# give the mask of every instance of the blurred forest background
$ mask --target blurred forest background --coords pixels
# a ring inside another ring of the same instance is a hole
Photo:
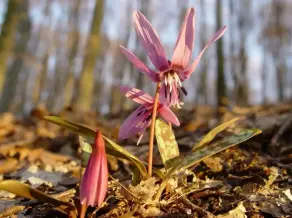
[[[149,20],[158,33],[169,59],[171,58],[177,36],[187,8],[196,7],[196,23],[195,46],[193,58],[197,55],[209,38],[223,25],[227,25],[228,29],[222,39],[210,47],[202,59],[199,67],[185,84],[189,94],[184,100],[189,105],[218,105],[223,97],[227,97],[230,103],[241,105],[266,104],[291,100],[292,96],[292,21],[292,0],[263,0],[259,1],[249,0],[139,0],[0,0],[0,112],[9,111],[18,114],[26,113],[38,105],[43,105],[52,112],[57,112],[68,106],[72,105],[79,110],[88,110],[93,109],[102,113],[116,113],[133,105],[118,90],[119,85],[128,85],[142,89],[153,95],[154,90],[152,82],[130,64],[119,50],[119,43],[129,48],[144,61],[151,65],[136,36],[132,16],[133,10],[140,10]]]

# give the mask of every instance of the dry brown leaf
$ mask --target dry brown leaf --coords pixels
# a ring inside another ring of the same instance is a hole
[[[223,214],[217,216],[217,218],[247,218],[246,212],[247,212],[245,207],[244,206],[242,202],[239,202],[237,207],[236,208],[232,210],[227,213]]]
[[[20,167],[19,163],[16,159],[12,158],[8,158],[8,159],[0,161],[0,174],[2,174],[12,172],[16,170]]]

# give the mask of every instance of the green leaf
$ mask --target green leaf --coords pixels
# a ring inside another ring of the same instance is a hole
[[[85,126],[68,121],[60,117],[54,116],[45,116],[44,119],[46,119],[46,120],[61,126],[79,134],[80,135],[87,138],[87,140],[90,139],[89,142],[92,143],[93,143],[95,138],[96,132],[93,130]]]
[[[92,152],[92,146],[81,136],[79,136],[79,143],[81,147],[81,165],[82,167],[86,167],[88,162],[90,158],[90,156]]]
[[[239,120],[239,118],[235,118],[233,119],[222,124],[221,124],[213,129],[205,135],[201,141],[193,147],[192,151],[194,151],[200,147],[210,142],[214,139],[216,135],[230,126],[234,123]]]
[[[133,155],[121,146],[117,144],[108,138],[104,136],[103,137],[107,143],[106,144],[106,153],[116,157],[128,160],[133,163],[135,167],[137,167],[141,175],[141,176],[138,177],[141,178],[145,179],[148,177],[146,168],[144,164],[135,156]],[[94,142],[95,137],[96,133],[95,131],[87,127],[66,120],[60,117],[52,116],[45,116],[44,118],[49,121],[66,128],[77,133],[83,137],[87,142],[89,145]],[[87,145],[83,147],[87,149],[89,149]],[[134,170],[133,173],[137,172],[137,170]],[[134,178],[137,180],[137,177]],[[138,175],[133,175],[136,176]]]
[[[170,176],[177,170],[181,171],[193,166],[195,164],[201,161],[206,158],[218,153],[226,149],[241,143],[261,133],[261,130],[257,129],[248,129],[241,132],[228,137],[222,139],[207,146],[201,147],[199,148],[194,152],[190,154],[180,161],[182,162],[176,166],[172,168],[168,175],[169,176]]]
[[[41,202],[47,203],[51,203],[55,205],[64,205],[69,207],[75,210],[76,209],[74,205],[69,202],[62,201],[55,198],[40,191],[36,189],[34,189],[27,185],[15,180],[5,180],[0,182],[0,190],[4,190],[12,193],[19,196],[33,200],[37,200]]]
[[[104,136],[103,137],[107,143],[108,142],[107,147],[106,145],[106,150],[108,153],[109,154],[114,156],[120,158],[126,159],[133,163],[139,170],[141,174],[143,179],[147,179],[148,176],[147,171],[145,166],[137,157],[133,155],[125,149],[108,138]],[[134,170],[133,173],[135,173]]]
[[[161,120],[157,119],[155,123],[155,134],[161,158],[162,158],[163,163],[166,167],[167,168],[171,166],[174,160],[178,157],[179,157],[179,148],[172,130],[171,127]]]

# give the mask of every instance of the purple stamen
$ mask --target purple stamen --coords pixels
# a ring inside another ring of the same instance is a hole
[[[188,94],[186,90],[182,85],[181,89],[186,96],[188,95],[186,94]]]

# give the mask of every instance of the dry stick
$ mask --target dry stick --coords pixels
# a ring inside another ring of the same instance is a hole
[[[149,142],[148,165],[148,176],[150,177],[152,176],[152,172],[153,156],[153,150],[154,136],[155,122],[157,113],[157,109],[158,105],[159,95],[161,84],[161,82],[158,82],[157,85],[156,92],[155,94],[153,108],[151,121],[150,134]]]
[[[277,145],[278,142],[280,137],[282,136],[292,123],[292,112],[287,119],[282,125],[275,135],[272,137],[271,141],[271,145],[273,146]]]

